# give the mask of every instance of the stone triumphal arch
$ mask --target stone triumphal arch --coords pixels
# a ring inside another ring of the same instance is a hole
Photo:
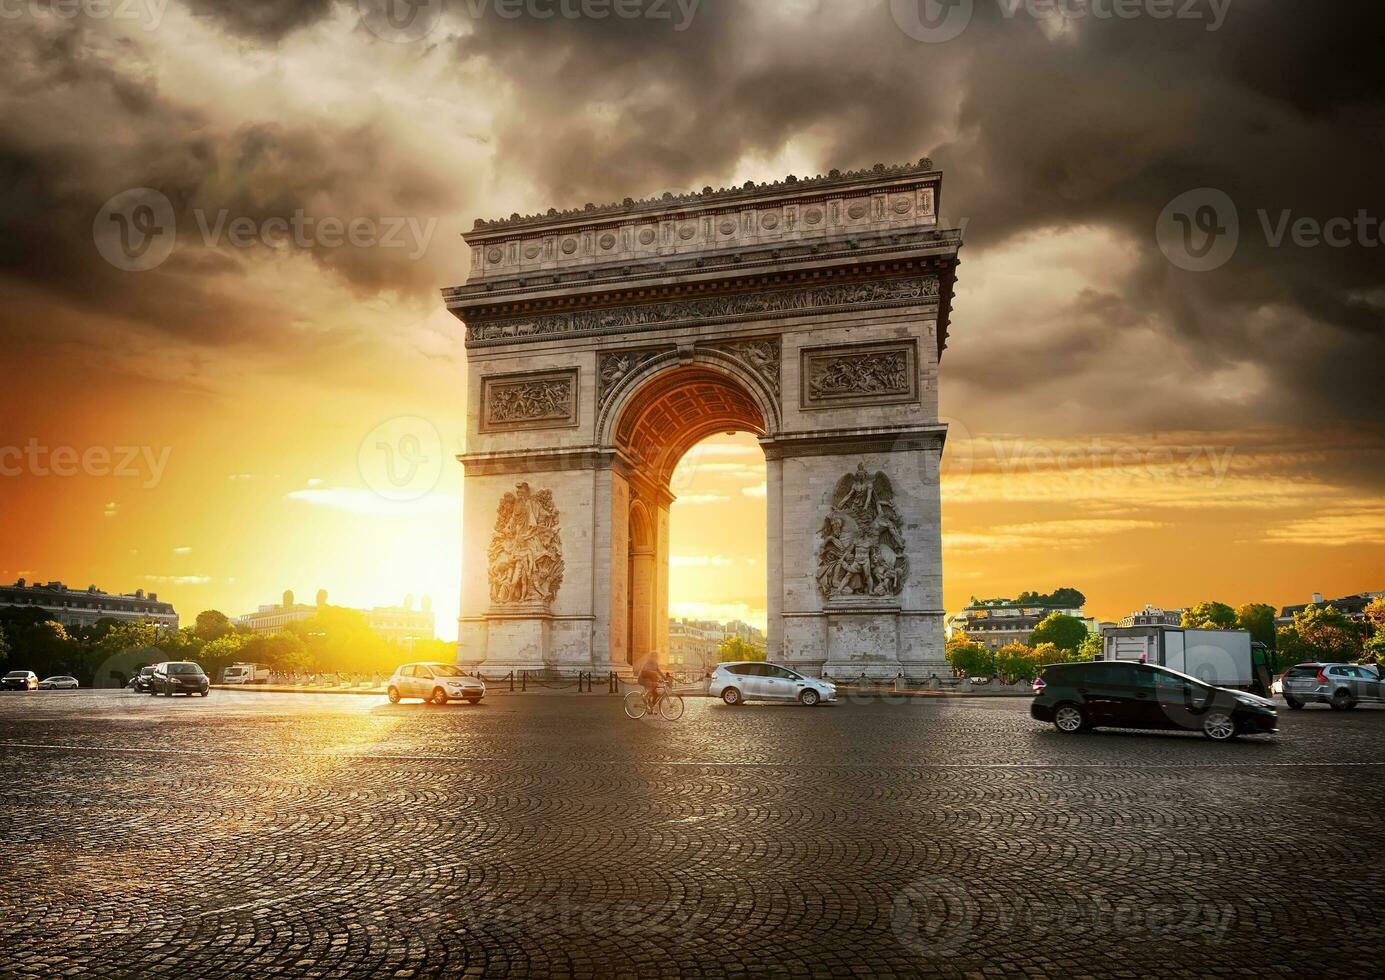
[[[650,652],[667,652],[670,477],[681,455],[710,434],[745,430],[758,436],[767,458],[769,656],[828,677],[921,678],[944,671],[938,466],[946,430],[937,420],[938,361],[945,342],[961,234],[938,226],[941,174],[925,159],[918,164],[778,182],[491,221],[466,234],[473,261],[467,284],[444,291],[448,308],[466,324],[468,449],[465,455],[463,578],[458,662],[490,669],[624,670]]]

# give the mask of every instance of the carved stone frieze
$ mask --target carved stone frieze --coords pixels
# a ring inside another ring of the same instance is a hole
[[[780,397],[780,377],[781,347],[779,337],[730,342],[710,345],[709,349],[716,350],[736,358],[766,383],[776,400]]]
[[[602,409],[619,383],[636,370],[654,358],[673,350],[672,346],[600,353],[598,364],[598,412]]]
[[[577,373],[574,369],[546,373],[487,377],[482,379],[482,407],[481,432],[517,428],[542,428],[577,424]]]
[[[801,405],[806,408],[816,408],[854,402],[873,404],[918,400],[917,344],[914,340],[907,341],[804,349],[801,353]]]
[[[528,603],[549,603],[556,597],[564,572],[558,510],[550,490],[531,491],[528,483],[520,482],[513,493],[507,492],[500,501],[494,530],[488,552],[491,603],[499,606]]]
[[[857,305],[898,303],[939,297],[939,277],[930,275],[836,283],[811,287],[734,293],[722,295],[530,317],[472,321],[467,328],[467,342],[519,340],[554,334],[577,334],[627,330],[707,320],[744,318],[778,314],[789,315]]]
[[[901,593],[908,574],[901,518],[895,509],[892,484],[883,472],[869,472],[861,462],[854,472],[843,476],[834,489],[831,510],[819,533],[818,562],[816,578],[820,595],[827,601],[843,597],[894,597]]]

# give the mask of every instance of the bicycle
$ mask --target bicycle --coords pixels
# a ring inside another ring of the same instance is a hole
[[[681,717],[685,708],[683,698],[673,691],[673,682],[669,680],[659,684],[656,690],[656,704],[652,705],[644,689],[627,692],[624,699],[624,711],[629,718],[638,720],[656,708],[663,720],[676,721]]]

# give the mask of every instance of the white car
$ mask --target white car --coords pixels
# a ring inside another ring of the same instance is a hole
[[[73,690],[78,689],[79,683],[76,678],[66,675],[59,675],[46,678],[39,682],[38,689],[45,690],[54,690],[58,689],[69,690]]]
[[[387,682],[387,694],[391,703],[397,703],[404,698],[416,698],[442,705],[453,699],[464,700],[471,704],[477,704],[485,695],[485,685],[480,679],[463,675],[462,671],[453,664],[439,663],[411,663],[399,667]]]
[[[831,682],[805,675],[781,665],[760,661],[722,663],[712,673],[708,691],[713,697],[720,697],[727,705],[737,705],[749,700],[796,700],[805,705],[811,706],[823,701],[831,702],[837,700],[837,689]]]

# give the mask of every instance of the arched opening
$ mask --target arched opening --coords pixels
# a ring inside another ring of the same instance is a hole
[[[679,491],[672,485],[676,469],[694,447],[710,437],[735,433],[763,436],[770,430],[757,396],[742,379],[708,364],[686,364],[664,368],[646,379],[631,393],[613,421],[612,440],[628,465],[624,471],[613,476],[618,486],[613,495],[613,524],[625,528],[624,624],[612,623],[612,646],[624,648],[618,659],[634,665],[653,652],[669,665],[670,545],[671,510]],[[699,452],[690,457],[693,482],[709,475]],[[763,453],[743,440],[741,445],[760,455],[749,463],[763,471]],[[751,505],[762,505],[762,490],[757,501],[755,494],[744,495]],[[679,668],[701,667],[677,662]],[[761,557],[760,574],[766,574]]]

